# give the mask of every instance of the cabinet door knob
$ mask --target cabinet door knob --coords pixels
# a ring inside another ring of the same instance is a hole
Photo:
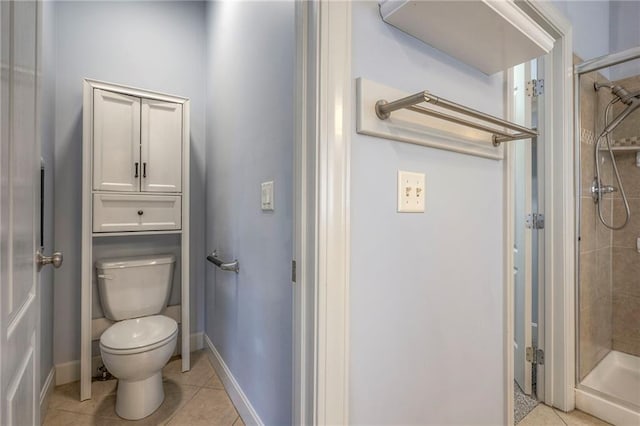
[[[135,173],[134,177],[137,178],[139,177],[139,171],[138,173],[139,163],[137,162],[135,162]]]
[[[143,210],[138,210],[137,213],[139,215],[143,215]]]

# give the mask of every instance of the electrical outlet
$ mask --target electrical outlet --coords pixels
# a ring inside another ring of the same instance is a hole
[[[425,212],[425,199],[426,195],[425,188],[425,174],[403,171],[398,170],[398,212]]]

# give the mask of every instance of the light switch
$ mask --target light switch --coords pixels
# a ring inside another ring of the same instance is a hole
[[[425,211],[425,199],[426,195],[425,188],[425,174],[412,172],[402,171],[398,170],[398,203],[397,212],[410,212],[412,213]]]
[[[274,183],[275,182],[271,181],[261,183],[261,209],[264,211],[274,211]]]

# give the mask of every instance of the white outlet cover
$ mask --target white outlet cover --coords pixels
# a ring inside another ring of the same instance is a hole
[[[398,173],[398,199],[397,212],[420,213],[425,211],[425,200],[426,196],[425,185],[425,173],[420,173],[403,171],[399,170]]]
[[[271,181],[261,183],[261,209],[264,211],[274,211],[274,183],[275,182]]]

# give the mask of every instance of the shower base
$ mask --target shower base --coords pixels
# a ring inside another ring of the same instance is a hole
[[[612,351],[585,377],[576,390],[576,407],[586,412],[616,425],[640,424],[640,357],[634,356],[616,351]]]

